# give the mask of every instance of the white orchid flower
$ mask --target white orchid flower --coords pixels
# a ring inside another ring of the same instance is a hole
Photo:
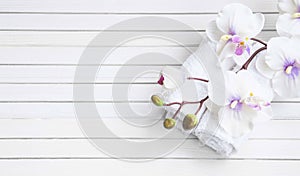
[[[185,82],[186,78],[186,73],[181,69],[177,69],[173,67],[169,66],[165,66],[161,71],[159,80],[156,82],[164,87],[164,88],[169,89],[175,89],[179,87]]]
[[[226,6],[225,6],[218,16],[216,20],[211,22],[208,26],[206,32],[209,38],[217,44],[217,54],[219,57],[221,62],[228,62],[227,59],[233,59],[235,63],[239,65],[243,65],[249,57],[252,52],[251,47],[252,42],[249,40],[254,37],[260,33],[264,25],[265,20],[263,14],[259,13],[255,14],[254,15],[250,8],[241,4],[231,4]]]
[[[300,0],[279,0],[279,2],[278,6],[281,13],[281,14],[278,19],[276,24],[276,28],[279,35],[282,36],[290,37],[296,35],[300,35]]]
[[[229,71],[225,73],[225,83],[226,87],[225,94],[225,104],[219,108],[218,115],[220,122],[220,126],[229,134],[234,137],[240,137],[248,133],[252,130],[254,123],[258,121],[262,121],[270,119],[272,116],[272,112],[271,108],[270,103],[273,97],[272,89],[269,87],[265,87],[259,84],[253,76],[247,71],[243,70],[237,73]],[[214,109],[218,109],[215,106]],[[211,101],[214,102],[213,98]]]
[[[279,96],[286,97],[299,97],[300,95],[300,37],[286,38],[288,37],[276,37],[278,38],[273,38],[268,42],[268,46],[267,51],[265,58],[259,58],[256,63],[257,69],[263,75],[271,80],[273,89]]]

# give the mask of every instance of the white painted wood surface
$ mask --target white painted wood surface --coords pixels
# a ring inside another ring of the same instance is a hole
[[[128,174],[139,175],[231,175],[262,175],[267,176],[284,175],[291,176],[300,174],[300,108],[299,99],[277,99],[273,102],[274,112],[274,117],[269,123],[258,125],[248,141],[242,145],[240,152],[228,158],[217,155],[213,152],[198,145],[196,139],[190,138],[174,152],[162,158],[145,162],[130,162],[122,160],[113,159],[99,151],[90,144],[81,130],[76,120],[73,106],[72,89],[75,69],[82,53],[89,42],[100,32],[112,25],[127,19],[144,16],[165,17],[171,18],[189,25],[201,33],[205,32],[205,27],[208,22],[216,17],[216,13],[225,5],[231,2],[241,2],[250,7],[256,12],[264,12],[266,19],[266,24],[259,37],[265,40],[277,35],[275,29],[275,23],[277,15],[277,0],[209,0],[192,0],[188,1],[180,0],[154,0],[148,1],[138,0],[0,0],[0,7],[0,160],[0,175],[104,175]],[[148,31],[159,33],[169,33],[184,40],[183,46],[165,41],[161,41],[149,38],[130,42],[118,48],[110,54],[105,64],[98,74],[96,81],[95,98],[97,107],[105,122],[120,138],[140,140],[154,139],[166,133],[159,122],[151,128],[146,130],[131,126],[118,119],[118,114],[114,108],[114,103],[120,104],[130,102],[134,109],[142,113],[153,107],[148,103],[151,93],[159,92],[159,88],[155,83],[157,74],[144,75],[133,83],[128,82],[126,75],[117,83],[125,88],[129,87],[129,99],[118,98],[112,99],[112,81],[119,68],[124,67],[131,69],[149,69],[158,70],[165,65],[179,67],[190,54],[185,48],[195,51],[199,42],[191,35],[191,31],[187,31],[179,27],[161,30],[140,27],[137,31],[129,27],[109,32],[114,33]],[[178,62],[158,58],[133,65],[123,65],[127,60],[133,57],[148,52],[159,52],[175,58]],[[163,112],[159,111],[151,116],[125,116],[129,120],[137,120],[141,123],[152,123],[158,121]],[[114,137],[99,134],[96,140],[120,140]],[[113,45],[109,42],[94,46],[96,49]],[[92,62],[80,67],[92,68],[97,64]],[[169,140],[182,140],[176,135],[172,135]],[[82,99],[79,103],[94,103],[87,99]],[[137,159],[150,159],[147,154]],[[136,158],[136,156],[124,156],[123,159]],[[77,84],[84,86],[90,83],[82,82]]]

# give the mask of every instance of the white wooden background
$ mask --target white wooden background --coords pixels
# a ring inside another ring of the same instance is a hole
[[[169,174],[180,175],[262,175],[267,176],[284,175],[288,176],[299,175],[300,171],[300,105],[297,99],[284,100],[278,99],[273,102],[275,116],[271,121],[256,128],[249,141],[244,144],[239,153],[225,159],[209,150],[204,150],[199,148],[195,139],[189,139],[174,152],[163,158],[148,162],[137,163],[133,162],[126,162],[110,158],[96,149],[90,144],[82,133],[75,118],[72,101],[72,84],[75,67],[84,48],[98,32],[118,22],[135,17],[148,16],[169,17],[183,22],[197,29],[200,33],[204,32],[206,24],[216,17],[216,13],[225,5],[231,2],[241,2],[250,7],[256,12],[264,12],[266,19],[265,28],[259,37],[265,40],[277,35],[275,29],[275,23],[277,16],[277,0],[148,0],[0,0],[0,175],[92,175],[113,174],[165,175]],[[118,135],[126,138],[145,139],[154,138],[160,135],[164,129],[159,125],[155,130],[141,133],[138,129],[123,125],[117,119],[117,114],[112,106],[111,89],[111,83],[115,73],[122,65],[126,59],[145,52],[156,51],[178,58],[183,62],[188,55],[184,48],[163,41],[159,42],[150,40],[142,41],[137,40],[127,44],[113,52],[100,74],[106,78],[98,80],[96,86],[100,90],[96,92],[97,105],[108,124],[115,124]],[[153,75],[139,79],[132,85],[130,101],[141,113],[150,107],[148,101],[151,94],[159,90]],[[196,49],[198,42],[182,29],[171,29],[167,31],[182,36],[186,40],[185,46]],[[133,69],[137,67],[150,67],[159,68],[165,65],[181,66],[177,64],[154,61],[138,65],[127,65]],[[118,140],[103,136],[99,135],[99,140]],[[120,99],[115,103],[125,103],[129,100]],[[157,117],[149,117],[142,120],[150,121]],[[89,103],[89,100],[82,100],[81,103]],[[100,47],[108,47],[104,42]],[[93,67],[92,63],[84,67]]]

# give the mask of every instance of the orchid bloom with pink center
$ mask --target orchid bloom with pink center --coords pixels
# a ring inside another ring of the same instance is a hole
[[[280,96],[285,97],[300,97],[300,41],[300,37],[294,37],[290,38],[284,37],[276,37],[278,38],[273,38],[268,42],[268,46],[266,54],[261,56],[264,57],[259,57],[256,62],[256,67],[259,72],[267,78],[271,80],[273,90]]]
[[[249,71],[243,70],[237,73],[230,71],[225,72],[225,83],[226,87],[225,94],[225,104],[216,104],[214,99],[209,99],[212,101],[206,104],[211,111],[213,107],[209,107],[209,104],[219,106],[219,108],[215,108],[218,112],[214,113],[217,113],[220,120],[220,126],[229,134],[234,137],[239,137],[244,135],[250,132],[257,121],[262,121],[270,119],[272,116],[272,111],[270,102],[273,98],[273,93],[271,87],[265,87],[258,83],[255,77],[253,77]]]
[[[235,63],[241,66],[245,63],[251,54],[251,48],[252,42],[249,40],[254,37],[260,33],[263,27],[264,23],[264,17],[261,13],[253,14],[250,8],[241,4],[230,4],[225,6],[218,16],[216,20],[211,22],[207,27],[206,32],[208,36],[211,40],[217,44],[216,49],[217,54],[219,57],[221,62],[227,62]]]
[[[290,37],[296,35],[300,35],[300,0],[279,0],[279,5],[278,3],[279,10],[281,13],[281,14],[278,19],[276,24],[276,28],[279,35],[282,36]]]

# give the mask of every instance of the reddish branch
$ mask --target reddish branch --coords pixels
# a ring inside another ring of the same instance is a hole
[[[206,82],[209,82],[209,80],[204,79],[200,78],[190,77],[186,78],[189,80],[194,80]]]
[[[267,49],[267,46],[263,46],[265,47],[262,47],[255,51],[250,57],[243,65],[239,71],[245,69],[246,71],[249,65],[255,57],[256,55],[262,51]]]
[[[201,109],[201,108],[203,105],[203,103],[209,98],[208,96],[203,99],[199,101],[187,101],[177,102],[173,102],[168,104],[164,104],[164,106],[180,105],[175,113],[172,118],[174,119],[178,114],[184,105],[191,104],[199,104],[199,106],[195,113],[195,115],[197,115]]]
[[[201,109],[203,105],[203,104],[209,97],[208,96],[206,97],[200,101],[199,107],[198,108],[195,113],[195,115],[197,115]]]
[[[264,46],[268,46],[266,45],[268,44],[263,41],[255,38],[251,38],[250,40],[255,41],[264,45]]]

